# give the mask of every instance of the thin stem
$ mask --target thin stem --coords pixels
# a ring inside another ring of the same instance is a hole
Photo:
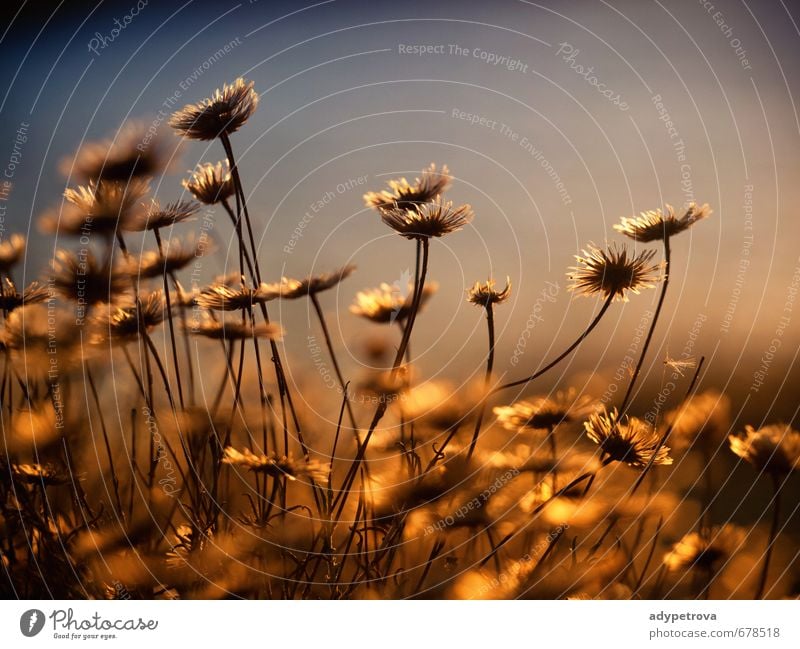
[[[759,580],[758,587],[754,599],[763,599],[765,589],[768,577],[769,567],[774,545],[777,537],[780,518],[781,502],[781,485],[779,477],[773,473],[772,478],[774,494],[772,518],[767,547],[764,556],[764,560]]]
[[[502,385],[491,391],[490,395],[515,386],[526,384],[542,375],[551,369],[578,347],[581,343],[591,332],[595,328],[607,311],[613,299],[613,294],[607,297],[598,313],[586,329],[568,348],[552,361],[543,368],[526,378]]]
[[[632,396],[634,387],[638,379],[655,330],[656,325],[664,303],[667,290],[669,285],[671,256],[670,241],[669,235],[665,234],[663,241],[664,249],[665,273],[657,306],[637,364],[619,409],[620,416],[624,415]]]
[[[488,341],[488,352],[484,383],[484,389],[488,391],[489,386],[493,370],[495,351],[495,334],[493,304],[488,300],[485,308],[487,321]],[[467,455],[468,460],[472,457],[478,440],[487,402],[487,398],[482,398],[474,431]]]
[[[185,408],[180,370],[174,326],[172,315],[172,308],[168,280],[168,274],[165,261],[165,267],[162,275],[165,299],[166,301],[168,325],[172,350],[173,362],[175,369],[179,400],[182,409]],[[159,256],[164,260],[164,253],[162,239],[158,228],[154,228],[153,231],[157,244]]]

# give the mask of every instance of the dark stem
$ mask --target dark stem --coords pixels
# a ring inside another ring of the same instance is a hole
[[[172,317],[172,308],[168,280],[168,275],[161,236],[158,227],[153,230],[157,244],[159,254],[165,261],[165,267],[162,275],[165,299],[167,308],[167,316],[170,339],[172,350],[173,362],[175,369],[179,400],[182,409],[185,408],[180,370],[179,363],[174,325]]]
[[[493,369],[495,352],[495,332],[493,306],[489,300],[485,307],[487,321],[488,341],[488,351],[484,383],[484,389],[488,391]],[[468,460],[472,457],[478,440],[487,402],[486,394],[481,401],[474,431],[467,455]]]
[[[774,493],[772,518],[769,535],[768,544],[764,556],[764,560],[759,580],[758,587],[754,599],[763,599],[763,597],[768,577],[769,566],[773,549],[777,536],[780,518],[781,500],[781,485],[779,477],[773,473],[772,478]]]
[[[637,364],[619,409],[620,416],[624,415],[632,396],[634,388],[639,376],[655,330],[664,302],[669,283],[671,258],[670,241],[669,235],[665,234],[663,242],[664,246],[665,275],[656,309]]]
[[[542,368],[526,378],[502,385],[491,391],[490,395],[515,386],[526,384],[542,375],[551,369],[578,347],[581,343],[591,332],[595,328],[607,311],[614,297],[613,294],[607,297],[600,310],[584,332],[563,352],[555,359]]]

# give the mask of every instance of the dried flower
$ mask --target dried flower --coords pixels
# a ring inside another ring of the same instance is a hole
[[[698,206],[693,202],[690,203],[682,217],[676,219],[673,207],[669,204],[665,205],[666,215],[659,209],[643,212],[637,217],[623,217],[620,224],[614,225],[614,229],[636,241],[645,242],[660,241],[685,231],[695,223],[708,217],[712,212],[708,204]]]
[[[612,244],[606,251],[592,245],[582,252],[584,256],[576,255],[579,266],[571,267],[568,277],[573,283],[568,289],[586,295],[601,293],[604,297],[627,302],[627,291],[639,294],[641,289],[652,288],[658,279],[655,274],[660,266],[649,264],[656,251],[645,251],[635,256],[630,256],[626,248]]]
[[[739,436],[733,435],[729,436],[730,449],[737,455],[752,464],[757,470],[776,475],[786,475],[800,468],[800,433],[787,424],[783,423],[776,423],[756,430],[751,426],[746,426],[744,434]]]
[[[74,301],[81,305],[91,305],[103,302],[113,302],[130,288],[130,279],[127,270],[120,266],[109,267],[108,262],[99,262],[91,251],[82,251],[76,254],[65,250],[58,250],[53,261],[53,284],[56,291],[66,298]]]
[[[491,279],[484,283],[478,282],[468,291],[468,301],[478,306],[486,308],[490,305],[499,304],[506,301],[510,295],[511,291],[511,282],[509,277],[507,277],[506,286],[502,291],[495,288],[495,281]]]
[[[378,288],[364,290],[357,293],[354,304],[350,306],[350,312],[377,323],[392,323],[405,321],[411,313],[414,299],[413,284],[409,284],[405,295],[396,283],[392,285],[382,283]],[[420,310],[438,289],[438,284],[434,282],[425,283],[420,300]]]
[[[205,319],[193,324],[189,329],[189,333],[212,339],[225,340],[244,340],[256,338],[280,339],[282,332],[281,327],[274,323],[259,322],[253,325],[249,322],[238,320],[220,322],[210,319]]]
[[[413,186],[404,178],[388,181],[389,189],[378,192],[369,192],[364,195],[365,205],[381,210],[395,208],[404,209],[413,208],[420,204],[432,201],[449,187],[451,180],[447,166],[443,165],[441,171],[437,171],[434,163],[422,171],[421,177],[416,178]]]
[[[148,294],[138,296],[137,302],[129,306],[117,306],[109,305],[107,309],[95,316],[94,323],[97,331],[91,342],[98,343],[108,341],[125,344],[134,340],[143,333],[147,332],[162,322],[167,315],[166,305],[162,291],[158,290]]]
[[[503,406],[495,407],[493,411],[501,425],[507,430],[518,433],[521,429],[550,430],[561,424],[576,421],[593,411],[592,398],[587,395],[578,396],[577,392],[573,387],[566,391],[560,391],[552,396],[543,396],[517,402],[509,406]]]
[[[656,452],[659,442],[659,438],[647,423],[634,417],[619,420],[617,410],[614,409],[610,412],[593,413],[584,424],[587,435],[591,440],[598,444],[603,453],[611,460],[623,462],[634,468],[644,469],[652,460],[654,465],[670,465],[673,461],[669,454],[670,449],[664,445]]]
[[[182,184],[196,199],[202,203],[210,205],[223,202],[235,194],[235,186],[231,176],[228,160],[224,162],[198,164],[196,169],[188,180],[183,180]]]
[[[718,448],[719,444],[728,434],[730,425],[730,399],[725,395],[713,390],[709,390],[699,394],[692,395],[677,408],[666,413],[664,420],[664,426],[673,426],[670,437],[672,448],[689,449],[696,444],[713,453]]]
[[[138,208],[141,200],[149,190],[149,184],[145,179],[134,178],[130,182],[112,181],[90,181],[88,185],[65,190],[64,197],[67,201],[60,213],[51,211],[41,218],[40,225],[45,232],[54,233],[58,232],[79,236],[85,236],[94,232],[107,236],[112,236],[119,230],[126,230],[139,216]]]
[[[309,277],[299,280],[282,277],[280,282],[269,284],[262,284],[260,288],[262,294],[285,299],[295,299],[324,291],[333,287],[351,275],[356,269],[356,265],[347,265],[331,272]]]
[[[45,300],[49,297],[49,292],[47,288],[42,286],[36,281],[32,282],[19,293],[13,281],[8,277],[4,277],[0,291],[0,310],[7,313],[12,311],[17,308],[26,304],[34,304]]]
[[[63,484],[69,481],[70,477],[52,465],[43,465],[36,463],[32,464],[15,464],[11,466],[11,473],[14,480],[20,483],[54,485]]]
[[[165,243],[164,252],[154,251],[143,252],[138,258],[130,257],[126,265],[127,272],[133,277],[140,279],[147,279],[161,277],[165,274],[171,274],[184,268],[194,260],[202,256],[207,250],[207,246],[200,246],[191,238],[184,241],[174,238]]]
[[[708,571],[716,570],[727,562],[738,550],[744,541],[747,535],[745,530],[733,524],[726,524],[720,527],[704,528],[699,531],[686,534],[681,540],[674,544],[671,550],[664,557],[663,562],[667,569],[673,572],[681,571],[692,568],[698,568]]]
[[[237,288],[223,282],[217,282],[205,288],[193,299],[197,305],[208,309],[224,311],[234,311],[251,308],[255,304],[265,303],[279,296],[269,285],[263,284],[254,289],[241,285]]]
[[[167,169],[170,156],[164,138],[151,131],[152,125],[138,121],[132,121],[124,124],[114,136],[100,141],[83,144],[73,157],[63,160],[61,164],[61,172],[67,176],[76,175],[86,181],[127,181],[132,178],[146,178],[158,175]]]
[[[309,460],[303,463],[296,461],[292,457],[272,455],[255,454],[247,448],[240,452],[232,447],[225,447],[222,463],[244,468],[254,472],[261,473],[276,478],[286,478],[291,481],[296,480],[301,477],[305,477],[314,482],[321,482],[327,479],[329,466],[321,463],[316,460]]]
[[[258,93],[254,90],[254,84],[238,77],[232,85],[225,84],[221,90],[217,88],[211,98],[196,104],[189,104],[173,114],[169,121],[169,125],[181,134],[191,139],[211,140],[224,135],[228,136],[238,131],[256,110],[259,99]]]
[[[199,210],[201,205],[194,201],[181,201],[171,202],[162,208],[160,204],[157,200],[153,200],[147,212],[141,215],[133,222],[128,225],[128,229],[136,231],[151,230],[165,228],[192,219]]]
[[[473,220],[474,215],[471,207],[465,204],[453,209],[453,201],[445,201],[438,197],[433,202],[420,204],[414,207],[402,208],[398,207],[381,210],[381,217],[383,222],[402,236],[408,239],[419,239],[435,237],[441,237],[459,230]]]
[[[26,240],[24,236],[17,233],[14,233],[7,239],[0,242],[0,272],[6,273],[19,262],[25,249],[26,244]]]

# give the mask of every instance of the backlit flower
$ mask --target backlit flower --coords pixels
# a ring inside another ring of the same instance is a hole
[[[785,423],[776,423],[756,430],[751,426],[746,426],[744,434],[729,436],[730,448],[736,455],[750,463],[758,470],[778,475],[784,475],[800,469],[800,433]]]
[[[231,85],[225,84],[221,90],[217,88],[212,97],[195,104],[189,104],[173,114],[169,121],[169,125],[181,134],[191,139],[211,140],[224,135],[229,135],[238,131],[255,111],[259,101],[258,93],[254,89],[254,84],[238,77]]]
[[[357,268],[353,265],[347,265],[331,272],[318,275],[313,275],[300,280],[283,277],[280,282],[263,284],[260,288],[264,295],[270,294],[285,299],[295,299],[324,291],[333,287],[351,275]]]
[[[658,279],[657,273],[659,266],[650,263],[656,251],[645,251],[633,257],[624,246],[620,247],[612,244],[606,251],[591,245],[579,255],[575,255],[579,265],[571,268],[568,276],[572,283],[568,289],[585,295],[600,294],[607,298],[623,301],[627,301],[627,292],[639,293],[642,289],[651,288]]]
[[[452,233],[461,229],[473,219],[474,215],[471,207],[465,204],[454,208],[452,201],[447,201],[437,198],[432,202],[406,208],[396,207],[386,209],[381,211],[381,218],[385,224],[407,239],[419,239],[443,236]]]
[[[428,168],[423,170],[421,176],[412,184],[404,178],[388,181],[389,189],[378,192],[369,192],[364,195],[364,199],[367,206],[383,210],[396,207],[400,209],[412,208],[423,203],[432,201],[449,187],[451,180],[447,166],[443,165],[441,171],[437,171],[436,165],[432,163]]]
[[[507,300],[511,293],[511,283],[510,278],[507,278],[505,288],[501,290],[496,289],[495,280],[488,280],[484,283],[478,282],[468,291],[468,301],[477,306],[486,307],[490,305],[499,304]]]
[[[643,242],[659,241],[671,237],[688,229],[695,223],[708,217],[712,212],[708,204],[697,206],[693,201],[687,208],[683,216],[676,218],[673,207],[667,203],[664,213],[659,209],[642,212],[638,217],[623,217],[620,223],[613,226],[616,231],[627,236],[636,241]]]
[[[377,323],[387,323],[402,322],[407,319],[410,314],[413,304],[413,285],[409,284],[405,293],[396,285],[382,284],[377,288],[364,290],[357,293],[354,304],[350,306],[350,312]],[[420,311],[430,297],[438,290],[438,284],[434,282],[425,283],[420,300]]]
[[[316,482],[321,482],[327,479],[329,466],[312,459],[306,462],[299,462],[290,457],[273,455],[255,454],[248,449],[240,451],[232,447],[225,447],[222,463],[240,467],[251,471],[268,475],[275,478],[286,478],[291,481],[304,477]]]
[[[745,530],[733,524],[726,524],[720,527],[704,528],[697,532],[688,533],[679,541],[673,545],[672,549],[664,557],[663,562],[667,569],[673,572],[681,571],[692,568],[699,568],[707,571],[717,569],[728,561],[737,551],[744,541],[747,535]]]
[[[231,176],[228,161],[223,162],[199,164],[188,180],[183,180],[182,185],[199,201],[205,204],[214,204],[222,202],[234,195],[235,186]]]
[[[659,439],[649,424],[634,417],[619,420],[617,410],[593,413],[584,424],[587,436],[599,446],[605,456],[612,460],[624,463],[634,468],[643,469],[652,461],[654,465],[670,465],[673,461],[669,454],[670,449],[664,445],[657,451]]]
[[[522,429],[547,430],[554,428],[560,424],[579,420],[592,411],[592,398],[586,395],[579,396],[573,387],[566,391],[560,391],[551,396],[542,396],[517,402],[509,406],[503,406],[495,407],[493,411],[501,425],[507,430],[517,432]]]

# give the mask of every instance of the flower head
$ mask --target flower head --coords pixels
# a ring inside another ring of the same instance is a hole
[[[135,303],[129,306],[116,306],[110,305],[94,318],[96,332],[92,342],[99,343],[108,342],[125,344],[134,340],[144,333],[148,332],[163,321],[168,314],[164,297],[162,291],[158,290],[146,295],[139,295]]]
[[[118,266],[109,266],[108,262],[100,262],[91,251],[83,252],[78,254],[65,250],[58,250],[53,261],[53,284],[56,291],[63,297],[74,301],[81,305],[91,305],[103,302],[112,302],[130,288],[130,276],[128,270]]]
[[[664,426],[673,426],[670,438],[673,448],[691,448],[696,444],[714,453],[729,431],[731,402],[728,396],[712,390],[690,396],[676,409],[669,411],[664,417]]]
[[[258,94],[254,89],[254,84],[238,77],[232,85],[225,84],[221,90],[217,89],[212,97],[196,104],[190,104],[173,114],[169,121],[169,125],[181,134],[192,139],[211,140],[224,135],[229,135],[238,131],[255,111],[259,100]]]
[[[381,283],[378,288],[364,290],[357,293],[354,304],[350,306],[350,312],[377,323],[385,324],[405,321],[411,313],[414,299],[413,285],[409,283],[406,293],[402,292],[398,286]],[[435,281],[424,285],[420,299],[420,310],[438,289],[438,285]]]
[[[444,201],[438,196],[434,201],[407,208],[394,207],[381,210],[381,217],[383,222],[402,236],[408,239],[421,239],[435,237],[441,237],[459,230],[473,220],[474,215],[471,207],[467,204],[454,208],[452,201]]]
[[[183,179],[182,184],[199,202],[210,205],[222,202],[234,195],[235,186],[231,176],[228,161],[223,162],[199,164],[189,179]]]
[[[46,300],[49,296],[49,292],[47,288],[42,286],[36,281],[32,282],[19,293],[15,284],[9,277],[4,277],[2,285],[0,288],[0,309],[7,313],[26,304],[34,304]]]
[[[544,430],[552,429],[561,424],[576,421],[592,411],[592,398],[587,395],[579,395],[573,387],[566,391],[560,391],[551,396],[544,396],[518,402],[509,406],[495,407],[493,411],[501,425],[507,430],[517,432],[523,429]]]
[[[746,426],[744,435],[729,435],[730,448],[736,455],[752,464],[758,470],[777,475],[785,475],[800,469],[800,433],[785,423],[776,423],[756,430],[751,426]]]
[[[618,247],[612,244],[606,251],[591,245],[579,255],[575,255],[579,265],[571,268],[568,277],[573,282],[569,289],[585,295],[599,293],[608,299],[627,301],[627,292],[639,293],[641,289],[652,288],[658,279],[656,273],[660,267],[650,263],[656,251],[645,251],[635,256],[631,255],[624,246]]]
[[[285,299],[295,299],[324,291],[335,286],[351,275],[357,268],[353,265],[347,265],[331,272],[312,276],[300,280],[283,277],[280,282],[262,285],[259,290],[265,295],[271,295]]]
[[[195,298],[195,304],[204,308],[222,311],[235,311],[249,308],[256,304],[264,303],[279,296],[269,285],[263,284],[254,289],[243,285],[237,288],[223,282],[216,282],[204,289]]]
[[[697,532],[691,532],[680,539],[664,557],[663,562],[667,569],[673,572],[694,568],[699,568],[707,571],[717,569],[734,555],[747,537],[744,529],[732,524],[726,524],[720,527],[704,528]]]
[[[107,236],[112,236],[119,230],[125,230],[140,217],[138,210],[141,200],[149,190],[149,185],[146,179],[134,178],[130,182],[116,181],[90,181],[88,185],[65,189],[64,196],[66,203],[60,213],[52,211],[45,214],[40,221],[41,228],[46,232],[53,233],[57,232],[80,236],[95,232]]]
[[[129,258],[126,267],[131,277],[142,279],[161,277],[165,274],[173,273],[184,268],[194,260],[202,256],[207,251],[207,246],[200,246],[191,238],[182,241],[175,237],[166,242],[162,251],[147,251],[142,253],[139,258]]]
[[[449,187],[451,180],[447,166],[443,165],[441,171],[437,171],[436,165],[432,163],[429,167],[423,170],[421,175],[412,185],[404,178],[389,181],[389,189],[378,192],[370,192],[363,195],[366,205],[380,210],[396,208],[404,209],[413,208],[421,204],[432,201],[444,192]]]
[[[7,272],[19,262],[25,249],[26,243],[25,236],[15,233],[0,243],[0,272]]]
[[[637,242],[647,242],[658,241],[671,237],[688,229],[695,223],[708,217],[712,212],[708,204],[698,206],[694,202],[690,203],[682,217],[677,218],[672,206],[668,204],[665,206],[666,214],[659,209],[643,212],[637,217],[623,217],[620,223],[613,226],[616,231],[629,237]]]
[[[659,438],[647,423],[634,417],[619,419],[617,409],[592,414],[584,425],[588,437],[595,442],[609,459],[625,463],[634,468],[644,469],[652,460],[654,465],[670,465],[673,461],[669,454],[670,449],[665,446],[658,448]]]
[[[254,472],[261,473],[276,478],[286,478],[291,481],[304,477],[316,482],[321,482],[327,479],[329,466],[314,460],[309,460],[305,462],[299,462],[290,457],[273,455],[255,454],[247,448],[241,451],[229,446],[225,448],[222,462],[229,465],[241,467]]]
[[[11,466],[11,473],[14,480],[20,483],[53,485],[64,484],[70,480],[70,476],[52,465],[43,465],[36,463],[32,464],[15,464]]]
[[[468,293],[467,300],[477,306],[484,307],[505,302],[511,294],[511,283],[510,278],[507,278],[505,288],[501,290],[496,289],[495,280],[488,280],[484,283],[478,282],[470,289],[466,292]]]
[[[83,144],[73,157],[63,160],[60,167],[66,177],[74,174],[85,181],[127,181],[132,178],[144,178],[156,176],[168,168],[169,155],[165,141],[158,133],[154,133],[150,124],[138,121],[131,121],[124,124],[114,136],[103,140]]]
[[[192,334],[212,339],[229,341],[238,340],[246,340],[256,338],[280,339],[282,332],[281,327],[274,323],[259,322],[254,325],[247,321],[236,320],[218,321],[207,318],[193,324],[188,331]]]
[[[162,207],[157,200],[153,200],[147,212],[141,215],[129,225],[129,229],[138,231],[159,229],[169,227],[174,225],[191,219],[197,213],[200,208],[199,204],[193,201],[180,201],[172,202]]]

